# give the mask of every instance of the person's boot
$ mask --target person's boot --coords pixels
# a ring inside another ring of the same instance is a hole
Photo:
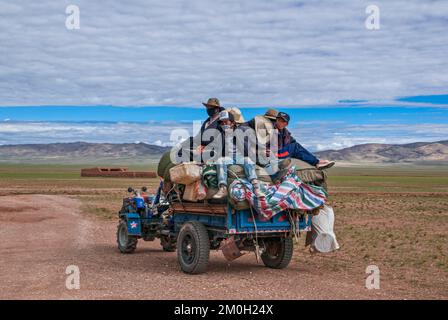
[[[267,196],[265,194],[261,189],[261,187],[259,181],[257,179],[253,179],[252,182],[252,184],[254,188],[254,193],[257,197],[258,198]]]
[[[214,195],[213,196],[212,198],[215,199],[221,199],[227,196],[228,195],[227,186],[221,185],[218,192]]]
[[[318,164],[317,163],[316,168],[321,170],[328,169],[334,166],[335,165],[335,161],[324,160],[320,160]]]

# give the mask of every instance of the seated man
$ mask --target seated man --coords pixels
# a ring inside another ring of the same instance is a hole
[[[299,159],[319,169],[327,169],[332,167],[335,163],[334,161],[324,160],[319,159],[307,150],[295,140],[292,136],[290,132],[286,127],[288,126],[290,120],[290,116],[284,112],[278,112],[274,125],[278,132],[278,159],[293,158]]]
[[[206,103],[202,103],[205,107],[206,112],[208,116],[201,126],[200,130],[197,135],[182,142],[180,148],[175,149],[176,153],[176,158],[174,162],[178,163],[186,161],[193,161],[204,162],[208,159],[203,159],[202,152],[210,143],[212,143],[215,137],[214,133],[217,132],[219,136],[218,125],[219,113],[225,109],[220,105],[220,101],[216,98],[210,98]]]
[[[246,130],[253,130],[254,137],[251,140],[251,158],[259,165],[266,168],[268,172],[271,176],[277,172],[278,160],[274,155],[270,156],[270,143],[273,139],[277,139],[277,135],[275,129],[276,116],[279,112],[274,109],[268,109],[264,115],[259,115],[248,121],[242,124],[239,128],[246,128]]]
[[[214,199],[218,199],[227,196],[227,181],[228,173],[227,166],[233,164],[239,164],[243,166],[246,177],[254,186],[254,192],[257,197],[264,196],[260,188],[255,169],[255,164],[247,157],[245,157],[247,150],[239,151],[236,144],[234,141],[234,132],[238,125],[235,121],[232,113],[227,111],[223,111],[220,113],[219,122],[220,128],[222,132],[223,152],[223,156],[218,160],[216,165],[217,169],[218,181],[219,189],[218,193],[213,196]],[[243,149],[247,149],[246,145]]]

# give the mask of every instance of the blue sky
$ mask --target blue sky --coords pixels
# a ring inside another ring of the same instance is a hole
[[[219,97],[224,105],[242,107],[247,118],[264,111],[265,107],[272,106],[289,111],[293,117],[292,130],[310,149],[339,148],[365,142],[384,142],[399,143],[441,140],[448,136],[447,122],[448,94],[448,36],[448,2],[443,0],[425,1],[416,0],[374,1],[380,10],[380,30],[365,29],[366,7],[373,2],[328,0],[318,1],[280,0],[276,1],[242,0],[211,1],[195,0],[105,2],[84,0],[36,1],[17,0],[13,2],[0,2],[0,144],[66,141],[144,141],[149,143],[168,144],[170,128],[190,128],[192,121],[205,118],[200,103],[213,95]],[[65,26],[65,7],[70,4],[78,4],[81,14],[80,30],[67,30]]]
[[[207,117],[203,107],[152,106],[142,107],[91,106],[90,106],[23,106],[19,107],[0,107],[0,117],[4,122],[12,121],[19,122],[23,121],[88,122],[136,122],[140,123],[157,122],[183,122],[190,123],[195,120],[200,121]],[[355,124],[392,123],[410,124],[427,123],[448,124],[448,97],[441,108],[437,103],[433,107],[427,106],[422,107],[414,104],[407,106],[348,105],[290,108],[274,107],[290,114],[292,119],[291,125],[297,122],[326,121],[342,121]],[[240,108],[248,120],[266,111],[267,107]],[[409,97],[408,100],[418,100],[418,97]],[[443,101],[438,97],[434,97],[435,101]]]
[[[173,129],[184,129],[193,132],[192,121],[200,121],[206,118],[205,109],[200,106],[184,107],[162,106],[132,107],[96,106],[30,106],[26,107],[0,107],[0,144],[68,142],[78,141],[101,142],[142,142],[161,145],[171,145],[170,136]],[[411,100],[408,105],[371,105],[364,103],[343,103],[339,105],[328,106],[292,108],[278,108],[289,113],[291,117],[290,128],[296,138],[311,150],[339,149],[362,143],[406,143],[420,141],[431,141],[446,140],[448,136],[448,104],[446,98],[436,96],[432,97],[409,97],[404,100]],[[246,120],[265,112],[266,107],[247,107],[241,109]]]

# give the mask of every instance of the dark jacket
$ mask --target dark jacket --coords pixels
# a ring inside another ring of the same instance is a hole
[[[292,143],[295,143],[296,141],[294,137],[292,137],[291,132],[286,128],[285,128],[281,130],[278,130],[278,148],[279,150]]]
[[[200,145],[205,146],[206,146],[212,142],[216,137],[214,135],[210,138],[205,139],[204,134],[207,130],[217,130],[221,133],[221,129],[219,123],[218,118],[214,120],[211,124],[206,127],[207,123],[210,121],[210,117],[206,119],[206,120],[202,125],[200,130],[200,134],[201,138]]]
[[[219,125],[218,118],[206,127],[206,124],[210,121],[210,117],[208,117],[201,126],[200,131],[195,137],[191,137],[183,142],[182,141],[182,146],[178,153],[179,158],[183,153],[190,153],[189,159],[193,162],[194,158],[193,153],[197,150],[200,145],[205,147],[209,144],[216,139],[215,134],[205,140],[204,135],[206,131],[214,129],[219,131],[216,135],[220,137],[221,133],[221,130]],[[220,108],[223,110],[224,110],[224,108]]]

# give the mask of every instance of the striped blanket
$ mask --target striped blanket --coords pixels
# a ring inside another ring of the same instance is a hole
[[[293,209],[312,210],[326,203],[327,198],[327,194],[324,188],[306,184],[297,176],[295,167],[291,167],[283,178],[275,184],[271,185],[261,184],[261,189],[267,196],[258,198],[254,193],[252,184],[247,179],[236,179],[230,186],[230,197],[237,202],[247,200],[257,213],[268,220],[278,213],[287,209]]]

